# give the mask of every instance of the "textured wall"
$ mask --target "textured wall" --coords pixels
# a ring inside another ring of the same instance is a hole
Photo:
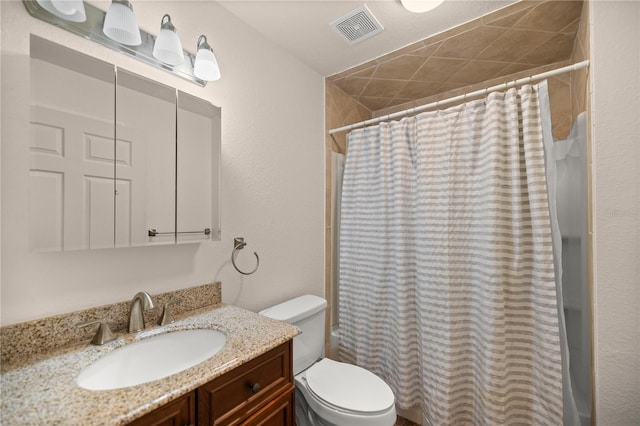
[[[156,33],[163,13],[171,14],[186,49],[194,51],[198,34],[206,34],[215,50],[222,69],[222,79],[202,88],[28,16],[21,1],[1,1],[2,55],[2,244],[1,297],[2,325],[129,299],[139,290],[157,293],[219,280],[223,282],[223,300],[255,311],[303,292],[322,295],[324,288],[324,153],[323,106],[324,78],[260,36],[214,2],[188,1],[136,1],[135,10],[141,28]],[[222,241],[199,244],[39,254],[28,252],[27,193],[28,156],[29,38],[30,32],[208,100],[222,109]],[[244,236],[249,245],[238,261],[250,264],[253,250],[261,255],[260,270],[247,278],[235,272],[229,260],[234,236]],[[105,10],[109,1],[91,2]]]
[[[591,116],[593,221],[592,226],[594,246],[593,263],[595,379],[596,393],[596,424],[604,426],[622,426],[639,425],[640,419],[640,166],[640,2],[610,2],[590,1],[590,55],[592,62],[589,74],[591,85]]]

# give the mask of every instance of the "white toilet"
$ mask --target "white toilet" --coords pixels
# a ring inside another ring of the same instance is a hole
[[[261,311],[261,315],[290,323],[298,327],[302,333],[293,339],[293,363],[296,391],[296,425],[301,426],[394,426],[396,419],[395,402],[392,390],[383,380],[371,372],[360,367],[323,358],[326,300],[312,295],[305,295]]]

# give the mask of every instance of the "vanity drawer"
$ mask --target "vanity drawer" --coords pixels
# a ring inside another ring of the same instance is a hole
[[[292,342],[289,341],[283,344],[200,387],[197,391],[197,397],[198,425],[239,425],[244,420],[258,412],[268,403],[283,393],[293,393],[293,381],[291,351]]]

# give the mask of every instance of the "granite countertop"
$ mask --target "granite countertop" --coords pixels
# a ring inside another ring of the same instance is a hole
[[[177,318],[175,323],[161,327],[150,327],[138,333],[119,334],[116,340],[101,346],[94,346],[87,343],[74,345],[45,354],[39,354],[9,365],[3,365],[0,385],[2,393],[0,421],[7,425],[81,424],[120,425],[125,424],[189,392],[232,369],[293,338],[299,332],[294,326],[267,318],[240,308],[223,304],[218,304],[192,311]],[[76,378],[81,370],[105,354],[128,343],[163,332],[200,328],[215,329],[225,333],[227,340],[223,348],[211,358],[186,370],[166,378],[131,387],[105,391],[92,391],[81,388],[76,384]]]

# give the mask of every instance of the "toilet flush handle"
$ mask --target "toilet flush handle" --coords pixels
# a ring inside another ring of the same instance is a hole
[[[260,384],[258,383],[249,383],[249,387],[254,394],[258,392],[260,389]]]

